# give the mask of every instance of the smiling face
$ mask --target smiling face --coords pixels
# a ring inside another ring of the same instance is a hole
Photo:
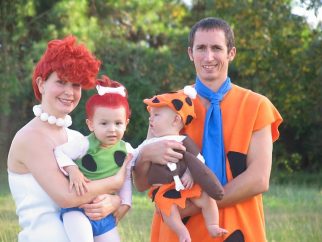
[[[81,96],[81,85],[76,83],[68,82],[60,79],[55,71],[44,81],[40,78],[36,81],[41,95],[41,100],[42,108],[48,113],[57,117],[63,117],[67,114],[74,110],[74,109],[78,104],[80,100]]]
[[[195,34],[193,44],[193,46],[188,48],[188,52],[190,60],[194,62],[195,67],[197,75],[204,84],[211,82],[217,82],[219,85],[225,81],[227,77],[228,73],[228,68],[229,62],[233,60],[235,56],[236,52],[235,46],[229,52],[228,50],[225,35],[223,30],[219,29],[198,29]]]
[[[124,107],[122,106],[115,108],[103,107],[100,106],[96,107],[92,118],[86,120],[89,130],[94,133],[97,139],[101,142],[101,146],[106,147],[110,147],[116,144],[120,140],[122,139],[128,123],[126,116],[126,112]]]

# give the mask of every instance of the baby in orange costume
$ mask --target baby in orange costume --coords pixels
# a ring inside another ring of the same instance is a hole
[[[182,221],[177,206],[185,209],[187,198],[199,208],[200,206],[210,237],[218,237],[224,235],[228,231],[219,227],[219,221],[218,208],[215,199],[220,200],[223,195],[223,190],[221,185],[215,176],[202,162],[202,158],[196,145],[188,136],[180,135],[179,134],[183,127],[189,125],[195,116],[193,103],[190,97],[195,98],[196,94],[195,89],[191,87],[186,87],[183,92],[170,93],[154,96],[153,98],[144,100],[150,113],[150,131],[153,138],[146,141],[150,143],[162,139],[174,139],[183,143],[187,149],[184,153],[183,161],[177,164],[173,163],[167,166],[156,164],[152,164],[149,171],[148,180],[152,186],[149,193],[161,213],[162,217],[165,222],[176,234],[181,242],[190,242],[191,240],[189,233]],[[170,168],[173,164],[176,168]]]

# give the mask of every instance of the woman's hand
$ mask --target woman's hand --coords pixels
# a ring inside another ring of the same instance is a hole
[[[103,218],[116,211],[119,207],[121,203],[121,201],[120,197],[116,195],[105,194],[97,196],[90,204],[84,204],[79,207],[84,209],[85,213],[90,219],[95,220],[99,220]]]

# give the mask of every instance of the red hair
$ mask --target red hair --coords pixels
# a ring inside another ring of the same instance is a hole
[[[84,89],[90,89],[94,87],[96,83],[96,79],[100,66],[101,62],[95,58],[83,44],[76,45],[76,37],[71,35],[61,40],[58,39],[50,41],[45,52],[35,67],[32,79],[32,85],[36,99],[40,101],[41,97],[36,81],[39,76],[43,80],[47,80],[51,73],[57,72],[58,77],[64,81],[75,83],[79,83]]]
[[[94,113],[96,107],[100,107],[115,108],[124,107],[125,109],[126,114],[126,118],[129,119],[131,115],[131,111],[129,106],[126,89],[125,89],[126,95],[125,97],[117,93],[107,93],[103,95],[95,94],[93,95],[87,100],[85,108],[86,108],[86,114],[88,119],[91,119],[93,117]],[[107,76],[103,75],[102,74],[102,79],[97,80],[98,85],[100,85],[106,87],[114,87],[116,88],[121,86],[125,88],[122,84],[116,81],[110,80]]]

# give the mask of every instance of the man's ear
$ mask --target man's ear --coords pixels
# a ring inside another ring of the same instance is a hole
[[[228,56],[228,58],[230,62],[233,61],[234,57],[235,59],[236,53],[237,51],[235,47],[231,47],[233,48],[229,51]]]
[[[92,133],[94,131],[93,127],[93,123],[92,120],[88,119],[86,119],[86,123],[88,127],[88,128]]]
[[[189,59],[193,62],[194,61],[193,58],[193,51],[191,47],[188,47],[187,51],[189,56]]]

